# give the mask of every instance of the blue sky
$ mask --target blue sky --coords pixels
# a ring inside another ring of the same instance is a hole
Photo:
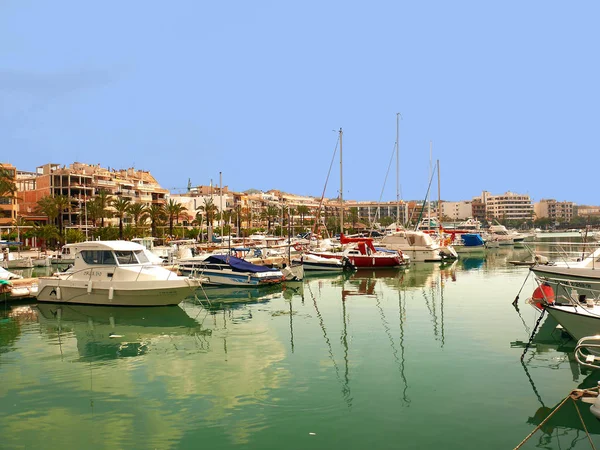
[[[251,1],[106,1],[100,2],[3,0],[0,4],[0,159],[26,171],[48,162],[67,164],[77,161],[109,167],[150,170],[162,186],[179,193],[191,178],[192,185],[218,183],[222,171],[224,184],[235,190],[275,188],[302,195],[321,196],[338,137],[337,130],[343,129],[343,182],[345,199],[390,201],[396,198],[395,158],[385,183],[396,137],[396,114],[400,112],[400,182],[402,199],[424,199],[428,185],[431,142],[433,161],[440,159],[442,199],[467,200],[485,190],[498,194],[509,191],[529,194],[536,201],[546,197],[586,204],[600,204],[597,187],[599,103],[598,51],[600,2],[513,1],[497,2],[465,1]],[[336,197],[340,186],[337,157],[325,192],[327,197]],[[437,199],[437,185],[433,182],[432,197]]]

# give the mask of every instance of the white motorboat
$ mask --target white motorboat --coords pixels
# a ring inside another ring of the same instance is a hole
[[[349,260],[348,258],[337,259],[321,257],[315,254],[306,253],[302,255],[299,261],[303,266],[305,271],[314,272],[337,272],[341,273],[345,270],[355,270],[355,268]]]
[[[443,247],[427,233],[415,230],[399,230],[383,237],[378,246],[394,250],[398,250],[409,256],[412,262],[430,262],[441,261],[445,259],[456,259],[457,255],[455,250],[451,246]]]
[[[498,245],[504,246],[505,245],[513,245],[515,242],[515,237],[521,241],[525,239],[517,236],[509,231],[504,225],[491,225],[487,231],[487,235],[484,235],[484,239],[487,241],[494,241],[498,243]]]
[[[0,280],[22,279],[23,277],[22,275],[16,274],[7,270],[2,267],[0,267]]]
[[[535,258],[536,263],[530,269],[537,277],[549,283],[552,287],[556,289],[558,283],[577,289],[582,293],[591,294],[589,291],[600,291],[600,248],[597,248],[586,256],[578,261],[549,261],[544,256],[536,255]]]
[[[284,274],[280,270],[255,264],[249,262],[234,256],[219,254],[208,254],[197,257],[179,260],[179,271],[184,275],[188,275],[192,277],[201,276],[205,278],[204,285],[227,286],[253,286],[278,284],[285,280]]]
[[[100,305],[141,306],[157,306],[176,305],[186,297],[192,295],[201,282],[200,278],[192,280],[186,277],[182,277],[163,267],[150,262],[143,245],[126,241],[91,241],[66,245],[76,247],[74,266],[65,272],[60,272],[50,277],[40,277],[37,298],[39,302],[73,303]]]
[[[37,257],[33,257],[32,260],[34,268],[35,267],[47,267],[51,266],[52,262],[52,257],[49,255],[46,256],[42,255],[38,255]]]
[[[73,264],[75,261],[75,256],[77,252],[77,246],[72,244],[67,244],[62,247],[60,251],[56,255],[51,257],[51,264]]]

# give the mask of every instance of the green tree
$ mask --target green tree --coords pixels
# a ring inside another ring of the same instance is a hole
[[[310,213],[310,209],[305,205],[299,205],[297,208],[297,212],[300,216],[301,222],[301,227],[304,228],[304,217]]]
[[[210,199],[205,199],[204,205],[201,206],[197,209],[202,213],[206,220],[207,226],[211,227],[214,221],[215,217],[218,210],[217,206],[214,203],[212,198],[208,198]]]
[[[111,199],[110,204],[115,210],[115,215],[119,220],[119,239],[122,240],[123,238],[123,219],[128,212],[130,207],[131,201],[129,198],[118,197],[115,199]]]
[[[94,199],[98,206],[98,218],[101,222],[101,227],[104,227],[104,219],[110,217],[110,211],[107,209],[110,204],[111,200],[109,191],[103,190],[99,190],[96,195]]]
[[[269,205],[268,207],[261,212],[261,217],[262,219],[267,221],[267,229],[270,234],[271,226],[272,222],[278,217],[279,213],[279,208],[273,205]]]
[[[169,235],[173,237],[173,224],[175,220],[179,221],[179,218],[183,213],[187,213],[187,208],[181,204],[170,198],[165,207],[165,212],[168,217],[169,223]]]
[[[14,181],[12,170],[10,170],[0,165],[0,198],[14,198],[17,192],[17,187]]]
[[[64,238],[63,233],[63,214],[71,209],[71,198],[63,195],[59,195],[54,197],[49,196],[43,197],[37,202],[36,212],[45,215],[52,222],[57,221],[58,225],[58,230],[61,242]]]
[[[56,226],[52,224],[45,224],[43,225],[34,225],[32,233],[35,237],[41,241],[40,246],[41,250],[45,251],[47,247],[53,240],[57,240],[60,236],[60,235]]]
[[[350,220],[352,224],[352,228],[356,230],[356,225],[359,221],[359,215],[358,208],[356,207],[350,207],[349,210]]]
[[[141,225],[145,220],[147,216],[147,205],[142,203],[134,203],[129,205],[128,211],[133,218],[134,225],[137,227]]]
[[[162,222],[166,218],[165,207],[161,204],[151,204],[147,206],[145,211],[151,223],[151,234],[153,237],[157,237],[156,234],[158,224]]]

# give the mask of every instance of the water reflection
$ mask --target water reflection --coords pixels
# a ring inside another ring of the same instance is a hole
[[[563,398],[559,401],[553,400],[549,405],[545,395],[551,395],[554,400],[557,396],[557,392],[553,390],[545,393],[541,392],[535,380],[536,376],[545,377],[545,371],[550,370],[558,376],[566,370],[570,373],[572,381],[578,383],[577,389],[588,389],[597,387],[600,380],[600,371],[594,371],[580,367],[575,358],[573,352],[576,342],[560,329],[554,317],[548,316],[541,325],[528,347],[526,342],[519,340],[511,342],[511,347],[527,349],[522,356],[521,364],[526,378],[539,405],[531,416],[527,417],[526,422],[535,427],[541,425],[540,430],[531,438],[536,442],[538,447],[551,448],[558,444],[562,448],[574,449],[580,441],[588,441],[585,429],[592,434],[600,434],[600,423],[589,411],[590,404],[569,400],[561,406]],[[570,388],[565,388],[564,392],[558,393],[566,396],[570,393]],[[544,422],[553,412],[554,415]],[[567,441],[570,445],[564,446]]]
[[[82,360],[112,359],[147,354],[151,341],[178,334],[187,335],[195,333],[210,333],[210,330],[205,330],[181,308],[176,306],[154,307],[122,307],[54,304],[48,303],[40,303],[36,306],[42,330],[48,334],[48,339],[57,339],[62,352],[62,339],[67,335],[73,334],[77,341],[77,350]]]

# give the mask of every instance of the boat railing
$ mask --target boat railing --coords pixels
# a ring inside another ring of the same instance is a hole
[[[536,261],[538,255],[549,261],[557,262],[561,262],[569,266],[569,264],[573,265],[591,256],[594,252],[600,248],[600,242],[561,242],[549,242],[537,243],[535,242],[525,243],[524,246]]]
[[[577,361],[580,366],[595,369],[600,369],[600,335],[595,335],[593,336],[587,336],[582,338],[578,341],[574,351],[576,361]]]
[[[553,289],[551,294],[554,298],[548,298],[547,294],[542,288],[541,292],[544,300],[547,304],[559,303],[563,305],[568,304],[579,307],[588,308],[600,304],[600,289],[593,287],[590,283],[577,279],[554,278],[550,276],[537,276],[535,279],[539,286],[546,283],[551,285]]]
[[[73,271],[63,272],[59,274],[59,281],[58,285],[60,285],[60,281],[64,281],[71,280],[74,275],[81,274],[87,275],[88,283],[93,282],[94,268],[90,267],[86,267],[78,270]],[[132,273],[131,269],[135,267],[140,267],[133,281],[139,281],[140,276],[145,269],[153,266],[141,264],[139,265],[130,265],[121,267],[117,266],[112,267],[113,270],[112,275],[110,278],[111,283],[113,282],[115,273],[119,271],[127,271],[128,273]],[[164,280],[168,280],[171,279],[171,276],[175,277],[179,276],[176,273],[167,269],[169,273]],[[100,266],[97,268],[105,268],[108,266]],[[84,273],[89,270],[89,275]]]

